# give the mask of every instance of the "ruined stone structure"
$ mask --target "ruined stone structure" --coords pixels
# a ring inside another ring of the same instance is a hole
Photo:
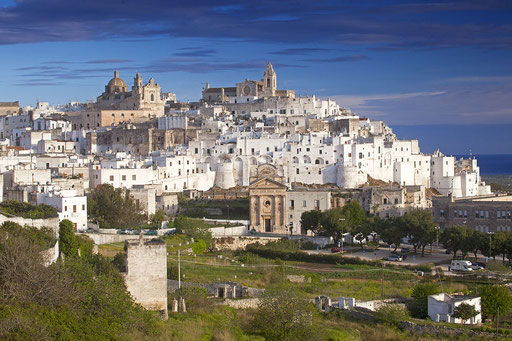
[[[251,177],[251,183],[249,187],[250,207],[250,226],[259,232],[287,233],[286,218],[286,193],[287,187],[283,183],[284,178],[278,174],[277,168],[269,163],[258,166],[255,176]]]
[[[186,130],[181,129],[163,130],[151,128],[145,129],[127,129],[127,127],[123,127],[101,132],[93,132],[87,133],[86,140],[86,152],[92,154],[100,154],[107,151],[116,152],[126,152],[133,155],[148,155],[151,151],[165,150],[177,144],[181,144],[186,143]]]
[[[168,318],[167,301],[167,251],[165,242],[160,239],[148,240],[144,240],[141,235],[138,240],[125,240],[126,252],[126,269],[125,280],[127,289],[133,297],[135,301],[140,304],[146,309],[151,310],[160,311],[162,318],[166,320]]]

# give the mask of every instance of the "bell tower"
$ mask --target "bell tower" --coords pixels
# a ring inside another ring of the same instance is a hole
[[[139,92],[141,88],[142,90],[143,85],[143,81],[141,76],[139,72],[137,72],[136,77],[134,79],[134,84],[133,88],[134,90],[139,89]]]
[[[272,65],[269,61],[267,67],[264,73],[263,84],[264,91],[263,91],[266,96],[275,96],[275,94],[277,87],[277,77]]]

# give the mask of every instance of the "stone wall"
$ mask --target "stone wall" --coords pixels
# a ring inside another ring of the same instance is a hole
[[[133,297],[135,301],[148,310],[156,310],[161,312],[164,319],[167,319],[168,314],[167,309],[167,251],[165,243],[162,239],[145,241],[140,238],[134,241],[130,240],[126,240],[126,269],[125,280],[127,289]]]
[[[92,233],[83,233],[83,235],[87,236],[93,240],[95,244],[99,245],[104,244],[116,243],[120,242],[124,242],[128,240],[135,240],[140,237],[137,235],[112,234]],[[150,236],[146,235],[143,240],[150,240],[158,238],[158,236]]]
[[[0,214],[0,225],[7,221],[10,221],[18,224],[22,226],[26,225],[35,227],[39,229],[46,227],[51,228],[55,233],[58,237],[59,223],[59,217],[43,219],[34,219],[18,217],[13,217],[15,216],[10,217]]]
[[[229,306],[230,307],[237,309],[244,309],[253,308],[251,309],[257,308],[260,301],[260,299],[258,298],[249,298],[247,299],[241,299],[237,300],[231,299],[226,299],[222,302],[220,304]]]
[[[46,266],[48,266],[56,262],[59,256],[59,242],[57,239],[54,246],[49,248],[49,249],[43,251],[41,254],[43,258],[45,267]]]
[[[222,237],[213,239],[214,244],[214,248],[218,250],[233,250],[246,249],[247,245],[257,243],[264,244],[281,239],[280,237],[258,237],[247,236],[243,237]]]

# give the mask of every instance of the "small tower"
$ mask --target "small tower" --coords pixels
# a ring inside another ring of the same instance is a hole
[[[267,67],[264,73],[263,83],[264,93],[267,96],[275,96],[275,94],[277,87],[277,77],[272,65],[269,61]]]
[[[141,89],[143,86],[143,81],[141,76],[139,72],[137,72],[136,77],[134,79],[134,89]]]

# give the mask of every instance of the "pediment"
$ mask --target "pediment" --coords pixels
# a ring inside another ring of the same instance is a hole
[[[287,188],[285,184],[280,183],[269,178],[263,178],[257,180],[250,184],[249,188],[252,189],[274,189],[279,188],[277,189]]]

